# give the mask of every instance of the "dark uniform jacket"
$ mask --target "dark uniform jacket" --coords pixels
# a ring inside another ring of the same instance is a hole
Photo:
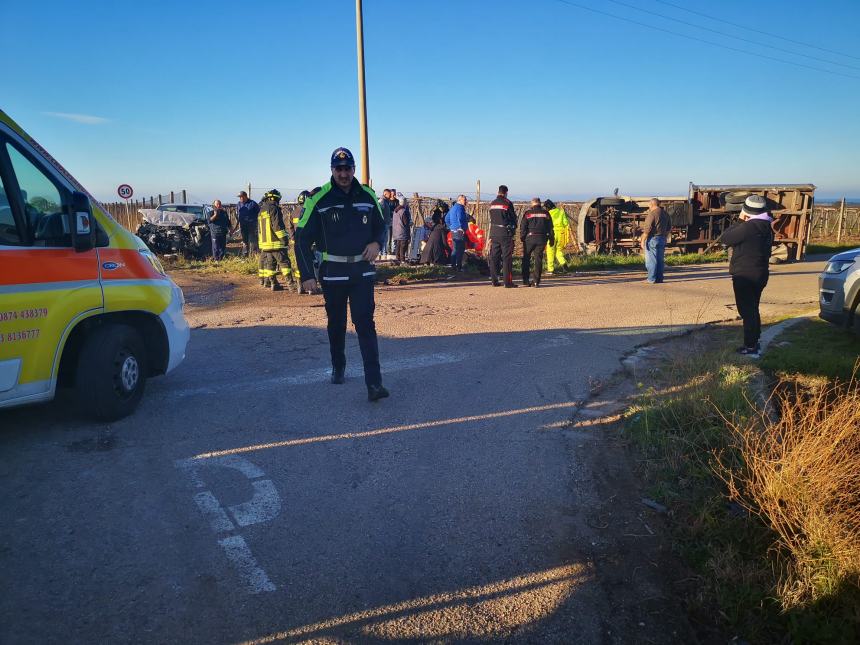
[[[501,196],[496,196],[498,197],[490,203],[490,225],[489,238],[504,238],[513,237],[517,227],[517,216],[512,202],[505,197]]]
[[[369,243],[377,242],[383,249],[386,241],[386,227],[381,210],[374,191],[353,179],[349,192],[345,193],[334,184],[333,180],[323,186],[319,192],[306,200],[302,216],[296,228],[296,257],[300,274],[304,276],[314,275],[312,245],[316,244],[316,250],[322,253],[322,264],[320,268],[321,280],[343,279],[372,276],[372,269],[367,261],[336,262],[327,260],[328,255],[357,257],[361,255]]]
[[[540,206],[534,206],[525,211],[522,218],[520,228],[520,238],[524,243],[528,235],[535,236],[539,235],[546,237],[550,245],[555,245],[553,221],[548,211],[544,208]]]
[[[281,208],[279,203],[270,199],[261,202],[258,218],[258,243],[261,251],[277,250],[286,249],[288,245],[288,235]]]
[[[769,272],[769,260],[771,253],[773,241],[773,232],[770,219],[752,219],[734,225],[723,233],[719,240],[722,244],[732,247],[732,251],[729,270],[731,275],[743,276],[758,280],[767,276]]]

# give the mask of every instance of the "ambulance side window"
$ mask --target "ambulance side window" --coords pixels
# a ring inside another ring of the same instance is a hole
[[[20,189],[26,217],[26,224],[30,231],[34,246],[55,247],[71,246],[71,238],[68,228],[68,222],[63,212],[63,202],[60,189],[47,175],[10,144],[7,143],[7,151]]]
[[[21,245],[21,237],[14,219],[6,192],[5,188],[2,181],[2,177],[0,177],[0,245]]]

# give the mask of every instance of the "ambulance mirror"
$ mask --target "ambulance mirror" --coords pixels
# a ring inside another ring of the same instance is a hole
[[[70,206],[68,214],[69,220],[69,228],[71,232],[74,247],[76,251],[81,252],[88,251],[94,247],[94,237],[95,233],[92,218],[92,212],[88,195],[81,192],[76,191],[71,194]]]

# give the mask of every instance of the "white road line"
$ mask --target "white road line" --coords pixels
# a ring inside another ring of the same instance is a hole
[[[223,547],[228,558],[246,581],[249,592],[254,594],[275,591],[276,587],[269,579],[266,573],[257,563],[244,539],[240,536],[236,535],[217,540],[219,544]]]
[[[230,532],[235,528],[217,499],[210,491],[206,490],[198,493],[193,497],[204,516],[209,520],[211,528],[215,533]]]
[[[296,374],[292,374],[264,379],[242,379],[204,387],[180,388],[164,393],[169,396],[185,397],[219,393],[229,389],[245,388],[259,390],[266,388],[282,386],[298,386],[326,382],[330,377],[330,367],[312,369]],[[387,374],[395,372],[463,361],[469,357],[465,354],[435,353],[417,356],[411,356],[383,361],[381,366],[383,374]],[[363,375],[363,369],[360,363],[346,368],[347,377],[359,377]]]
[[[267,479],[252,482],[254,494],[251,500],[229,507],[229,511],[239,526],[244,527],[269,521],[275,518],[280,511],[281,504],[279,495],[272,481]]]

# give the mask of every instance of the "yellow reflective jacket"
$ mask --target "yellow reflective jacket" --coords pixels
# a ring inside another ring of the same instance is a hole
[[[557,207],[550,210],[549,212],[552,219],[553,227],[555,230],[559,230],[569,228],[569,222],[565,212],[562,208]]]

